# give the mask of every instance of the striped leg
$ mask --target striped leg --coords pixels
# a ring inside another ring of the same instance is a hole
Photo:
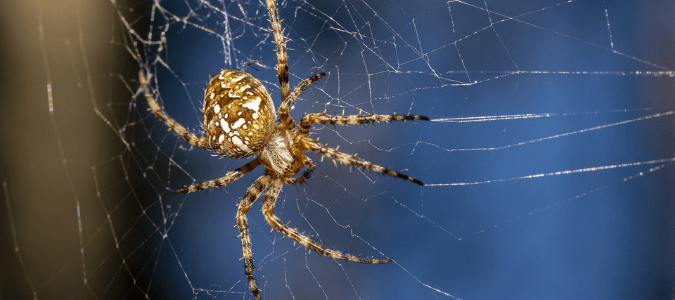
[[[152,95],[148,88],[146,79],[141,70],[139,73],[139,80],[145,97],[148,103],[149,109],[160,120],[167,126],[169,130],[184,138],[189,143],[192,145],[203,149],[210,150],[210,144],[206,138],[200,138],[170,117],[160,106]]]
[[[269,20],[272,27],[276,45],[277,46],[276,51],[278,60],[277,67],[278,77],[280,82],[281,96],[282,103],[288,96],[290,91],[289,88],[289,80],[287,60],[286,44],[281,26],[281,21],[279,18],[275,0],[266,0],[268,11],[270,18]]]
[[[285,178],[285,183],[290,185],[293,184],[303,183],[307,180],[308,180],[315,166],[311,159],[310,159],[306,156],[303,154],[301,154],[304,159],[305,159],[304,163],[306,170],[304,171],[302,176],[294,178]]]
[[[326,147],[311,138],[303,137],[300,140],[303,146],[310,150],[321,154],[345,164],[353,165],[363,169],[366,169],[391,176],[398,177],[410,181],[419,185],[424,185],[421,181],[406,175],[393,171],[387,169],[381,166],[373,164],[366,160],[354,157],[356,156],[344,153],[332,148]]]
[[[366,115],[358,115],[338,116],[330,115],[323,113],[313,113],[305,115],[298,126],[299,131],[302,136],[307,136],[311,128],[312,124],[317,123],[323,124],[346,125],[351,125],[381,122],[407,120],[424,120],[428,122],[429,118],[425,116],[407,115],[395,116],[397,115],[380,115],[376,114]]]
[[[304,80],[294,88],[293,92],[286,98],[282,101],[280,106],[278,110],[279,119],[284,125],[288,130],[293,130],[295,126],[293,119],[289,115],[289,111],[290,107],[295,100],[309,85],[325,75],[325,73],[319,73],[309,78]]]
[[[247,191],[240,203],[237,213],[237,225],[239,230],[242,243],[243,259],[245,263],[245,273],[247,276],[251,290],[257,300],[260,300],[260,296],[254,276],[253,254],[251,247],[251,243],[246,215],[250,207],[261,194],[264,189],[269,185],[271,177],[267,175],[260,176]]]
[[[282,179],[275,179],[268,188],[264,196],[263,203],[263,214],[270,225],[276,230],[293,239],[308,248],[313,250],[317,253],[334,258],[357,262],[368,263],[388,263],[393,260],[389,258],[385,259],[377,259],[363,258],[347,254],[334,250],[325,248],[325,247],[306,236],[298,232],[297,228],[291,229],[285,224],[273,213],[276,200],[283,184]]]
[[[260,160],[257,158],[235,170],[229,172],[224,176],[220,178],[208,181],[203,182],[181,189],[175,190],[174,193],[180,193],[193,192],[205,189],[223,186],[236,180],[240,178],[255,168],[260,165]]]

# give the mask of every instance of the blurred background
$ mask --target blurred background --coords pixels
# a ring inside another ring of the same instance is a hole
[[[433,122],[411,122],[345,127],[317,125],[311,136],[330,146],[423,180],[424,187],[323,160],[306,184],[284,187],[275,211],[280,218],[329,247],[357,255],[396,260],[388,265],[353,264],[318,256],[269,229],[257,203],[249,213],[258,283],[266,299],[607,299],[675,299],[675,139],[673,2],[669,1],[520,1],[514,4],[497,1],[392,1],[283,1],[278,5],[288,41],[291,86],[319,71],[328,74],[305,92],[290,112],[297,121],[305,112],[404,114],[428,115]],[[0,180],[2,184],[0,298],[150,299],[252,299],[244,274],[235,216],[238,202],[261,169],[224,188],[185,195],[172,195],[171,190],[218,177],[246,163],[191,148],[149,113],[137,79],[140,70],[150,79],[148,86],[172,117],[200,133],[202,94],[209,78],[224,68],[243,68],[265,83],[278,107],[280,101],[273,38],[269,33],[266,8],[258,1],[193,2],[5,1],[0,4]]]

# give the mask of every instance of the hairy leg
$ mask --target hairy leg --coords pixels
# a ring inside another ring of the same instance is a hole
[[[184,138],[189,143],[192,145],[203,149],[210,150],[210,145],[207,139],[198,137],[168,115],[160,106],[152,95],[148,88],[146,79],[141,70],[139,73],[139,80],[145,97],[149,106],[149,110],[153,112],[153,114],[167,126],[169,130]]]
[[[363,169],[367,169],[373,171],[400,178],[410,181],[419,185],[424,185],[421,181],[406,175],[390,170],[378,165],[373,164],[369,161],[355,157],[355,155],[351,155],[344,153],[332,148],[326,147],[313,139],[306,137],[302,137],[300,140],[303,146],[312,151],[316,152],[345,164],[353,165]]]
[[[240,234],[242,245],[243,259],[245,263],[245,273],[247,276],[251,290],[257,300],[259,300],[260,296],[254,276],[253,254],[251,247],[251,243],[246,215],[251,206],[269,184],[271,177],[267,175],[260,176],[247,191],[239,205],[237,213],[237,224]]]
[[[203,182],[181,189],[175,190],[174,193],[180,193],[193,192],[210,188],[218,187],[223,186],[232,182],[240,178],[255,168],[260,165],[260,160],[257,158],[235,170],[229,172],[224,176],[220,178],[208,181]]]
[[[299,131],[302,136],[307,136],[313,123],[340,125],[351,125],[390,121],[413,120],[424,120],[428,122],[429,118],[425,116],[407,115],[395,116],[397,115],[380,115],[376,114],[364,115],[358,115],[338,116],[330,115],[323,113],[313,113],[305,115],[298,126]]]
[[[322,245],[302,234],[298,232],[297,228],[291,229],[285,224],[273,213],[276,200],[283,184],[282,179],[275,179],[268,188],[263,199],[263,214],[270,225],[276,230],[293,239],[309,249],[313,250],[317,253],[325,256],[357,262],[368,263],[388,263],[393,260],[389,258],[385,259],[377,259],[363,258],[326,248]]]
[[[287,57],[286,44],[281,26],[281,21],[279,18],[275,0],[266,0],[270,21],[275,39],[276,47],[277,45],[276,51],[278,60],[277,67],[278,77],[280,82],[281,96],[282,102],[289,96],[289,85],[288,72]]]
[[[297,85],[289,96],[282,101],[280,106],[278,110],[279,119],[284,125],[288,130],[293,130],[295,126],[294,120],[290,117],[289,112],[290,107],[298,96],[312,83],[325,75],[325,73],[320,73],[304,80]]]
[[[303,183],[307,180],[308,180],[315,166],[315,165],[312,160],[303,154],[301,154],[303,158],[304,156],[304,161],[303,163],[306,169],[304,171],[302,176],[294,178],[285,178],[284,181],[285,183],[290,185],[292,184],[296,184]]]

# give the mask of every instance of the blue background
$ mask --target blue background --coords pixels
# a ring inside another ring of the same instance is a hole
[[[285,188],[277,204],[277,214],[330,247],[361,255],[394,258],[396,263],[384,266],[367,266],[330,260],[313,254],[272,233],[255,206],[250,213],[258,279],[270,298],[308,297],[394,299],[458,297],[463,299],[666,298],[673,294],[673,116],[642,119],[661,113],[672,114],[672,77],[640,72],[669,71],[673,64],[664,49],[672,45],[672,30],[656,16],[668,6],[594,1],[558,2],[382,2],[367,3],[308,4],[291,2],[280,11],[289,41],[290,86],[321,70],[329,74],[305,93],[292,112],[297,120],[306,112],[358,114],[360,108],[367,112],[427,115],[438,122],[316,128],[322,142],[413,176],[429,184],[451,185],[418,187],[402,181],[323,162],[306,185]],[[225,64],[221,40],[189,26],[168,37],[168,63],[174,75],[157,68],[166,111],[194,129],[199,126],[200,93],[209,76],[224,68],[238,67],[259,60],[258,70],[247,70],[267,84],[278,106],[278,95],[272,39],[254,27],[267,27],[262,9],[260,21],[251,27],[240,26],[244,36],[235,41],[234,66]],[[228,283],[244,279],[235,259],[239,257],[238,243],[234,226],[235,203],[261,170],[224,189],[179,198],[185,203],[171,231],[180,261],[193,285],[229,287]],[[218,177],[244,162],[207,158],[195,162],[196,150],[172,153],[196,182]],[[441,121],[456,118],[548,113],[548,117],[460,123]],[[518,177],[642,162],[666,158],[666,162],[524,179]],[[235,270],[222,282],[222,264]],[[176,180],[169,184],[172,189],[192,183]],[[193,99],[185,103],[185,87]],[[247,288],[243,280],[236,290]],[[473,185],[452,185],[488,181]]]
[[[369,265],[334,260],[311,253],[269,228],[257,202],[248,214],[258,283],[265,299],[671,299],[675,290],[675,182],[673,126],[673,1],[330,1],[290,1],[279,4],[288,43],[291,86],[319,71],[328,74],[304,93],[290,112],[297,121],[305,112],[404,114],[428,115],[433,122],[403,122],[362,126],[315,126],[311,138],[424,181],[423,187],[394,178],[333,163],[310,153],[318,167],[305,185],[285,186],[274,209],[279,218],[331,248],[362,256],[394,259],[393,264]],[[248,161],[223,158],[189,146],[149,113],[137,79],[139,68],[152,74],[150,85],[168,114],[199,133],[203,92],[209,78],[224,68],[243,68],[265,83],[278,107],[280,100],[273,43],[265,10],[258,1],[213,3],[213,7],[171,0],[151,9],[152,3],[103,3],[106,14],[89,10],[99,2],[78,3],[73,10],[64,5],[61,19],[47,15],[49,3],[37,3],[43,15],[31,10],[25,26],[3,26],[22,41],[43,42],[25,49],[11,42],[13,52],[23,52],[39,65],[17,65],[2,57],[2,98],[20,101],[2,101],[2,139],[13,142],[3,146],[0,174],[4,189],[3,242],[3,294],[10,298],[64,298],[241,299],[249,296],[236,227],[236,204],[263,169],[256,170],[228,187],[177,196],[171,190],[222,176]],[[19,25],[13,10],[0,8],[2,21]],[[47,112],[46,83],[53,87],[54,113]],[[53,32],[71,19],[79,21],[69,33]],[[29,162],[39,167],[29,175],[17,174],[15,168],[28,169]],[[10,109],[21,103],[37,104],[37,109]],[[47,196],[26,196],[37,190],[47,191]],[[27,132],[32,123],[44,136]],[[11,133],[29,137],[24,145]],[[45,37],[39,40],[38,20]],[[468,121],[493,116],[490,121]],[[79,13],[67,19],[69,10]]]

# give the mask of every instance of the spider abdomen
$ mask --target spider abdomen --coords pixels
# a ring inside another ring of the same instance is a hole
[[[276,118],[275,109],[270,95],[262,83],[251,75],[241,70],[228,70],[222,71],[211,79],[207,87],[204,98],[204,126],[210,145],[215,152],[221,155],[233,158],[241,158],[251,156],[259,151],[274,130]]]

